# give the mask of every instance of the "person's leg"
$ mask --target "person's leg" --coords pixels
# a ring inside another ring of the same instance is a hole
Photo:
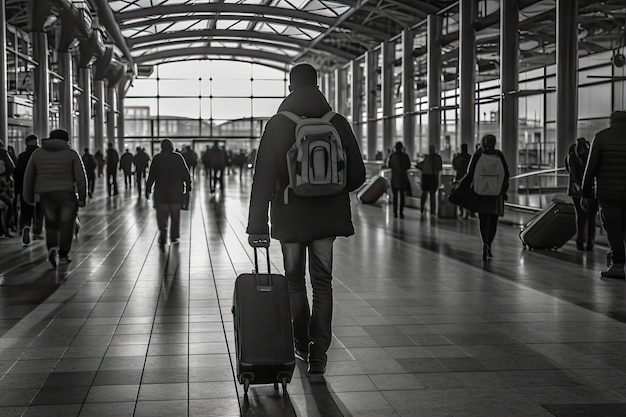
[[[428,191],[424,190],[423,189],[421,194],[420,201],[420,210],[423,215],[424,211],[424,210],[428,196]]]
[[[479,220],[479,227],[481,238],[483,244],[488,244],[489,234],[489,215],[484,213],[480,213],[478,214]]]
[[[492,243],[495,238],[497,232],[498,222],[499,216],[496,214],[490,214],[489,224],[488,239],[488,254],[489,256],[493,256],[491,252],[491,247]]]
[[[41,203],[37,202],[34,207],[34,216],[33,214],[34,219],[33,224],[33,235],[34,239],[41,239],[42,235],[44,220],[44,211]]]
[[[430,214],[432,215],[436,215],[437,213],[436,205],[437,203],[437,189],[429,191],[430,197]]]
[[[313,240],[309,245],[309,272],[313,293],[311,317],[309,327],[309,332],[311,344],[309,354],[309,361],[321,361],[325,366],[326,360],[326,352],[330,346],[332,335],[331,328],[333,308],[332,277],[333,255],[333,246],[334,238]]]
[[[622,209],[619,205],[612,202],[600,201],[600,206],[602,210],[604,227],[607,233],[607,238],[610,246],[611,254],[611,264],[608,270],[601,273],[605,277],[624,277],[625,252],[624,243],[624,230],[626,226],[624,217],[622,213]]]
[[[310,311],[306,288],[305,273],[306,247],[306,243],[289,243],[281,242],[285,272],[288,285],[290,302],[294,336],[295,349],[305,354],[308,353]]]
[[[391,189],[392,189],[393,201],[392,200],[393,206],[393,212],[395,217],[397,217],[398,211],[398,199],[399,189],[396,187],[392,186]]]
[[[576,239],[576,245],[578,250],[584,250],[585,234],[585,228],[587,224],[588,217],[586,212],[582,209],[580,203],[582,198],[578,197],[572,197],[574,208],[576,220],[576,232],[577,230]]]
[[[173,242],[177,242],[180,237],[180,218],[181,204],[169,204],[170,228],[170,240]]]
[[[167,227],[169,212],[168,204],[160,203],[155,204],[157,225],[160,232],[158,242],[160,245],[164,245],[166,243],[167,233]]]
[[[53,197],[43,197],[41,202],[44,213],[46,234],[46,245],[48,252],[48,259],[55,268],[57,263],[59,240],[59,204]]]
[[[403,213],[405,205],[405,198],[406,190],[402,189],[400,189],[399,192],[399,200],[400,198],[399,207],[399,211],[400,217],[404,217]]]
[[[63,258],[67,258],[71,248],[77,212],[78,212],[78,203],[74,196],[68,196],[63,199],[59,209],[59,233],[60,237],[59,250],[59,257],[63,263]]]
[[[586,249],[592,252],[595,241],[596,231],[596,220],[598,209],[597,200],[591,200],[593,201],[589,208],[587,215],[587,245]]]
[[[25,226],[30,228],[30,226],[33,218],[34,206],[31,205],[25,202],[22,195],[20,193],[20,207],[21,207],[19,219],[19,230],[23,230]]]

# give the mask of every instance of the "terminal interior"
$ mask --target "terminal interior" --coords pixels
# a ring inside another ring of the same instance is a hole
[[[335,111],[347,116],[359,141],[369,178],[387,174],[383,166],[387,150],[402,140],[414,165],[434,144],[444,160],[443,191],[453,172],[450,160],[464,142],[472,149],[484,134],[495,134],[511,168],[510,196],[493,246],[494,258],[483,262],[477,219],[419,214],[420,174],[411,169],[412,189],[404,219],[394,218],[388,195],[369,205],[351,196],[355,236],[337,239],[334,248],[334,302],[333,337],[325,376],[312,378],[299,363],[285,395],[270,385],[253,385],[247,398],[235,376],[232,294],[236,276],[255,267],[245,231],[254,163],[226,175],[225,188],[211,194],[202,169],[196,169],[190,209],[181,216],[181,243],[160,248],[153,204],[118,177],[120,195],[108,197],[103,178],[97,178],[95,194],[79,212],[81,228],[71,248],[72,263],[51,269],[43,240],[22,248],[20,236],[0,238],[0,416],[473,416],[626,416],[626,297],[623,280],[601,279],[609,244],[599,222],[594,251],[580,252],[572,240],[556,251],[528,250],[518,238],[523,226],[554,199],[566,194],[568,178],[562,163],[571,143],[607,127],[611,112],[626,109],[626,8],[622,0],[419,1],[415,0],[245,0],[241,1],[139,0],[0,0],[0,138],[18,154],[25,149],[24,138],[33,132],[43,139],[54,129],[67,129],[74,149],[104,150],[110,142],[120,151],[142,147],[153,157],[166,137],[178,147],[189,146],[199,154],[214,142],[236,153],[253,155],[266,123],[288,92],[288,71],[294,64],[308,61],[320,71],[319,87]],[[272,272],[283,273],[280,243],[274,240],[269,248]]]

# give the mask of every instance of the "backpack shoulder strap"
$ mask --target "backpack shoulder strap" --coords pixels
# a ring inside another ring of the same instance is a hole
[[[302,118],[292,112],[288,111],[282,111],[277,114],[280,114],[286,117],[292,121],[297,124]]]
[[[323,115],[321,119],[326,120],[324,121],[330,122],[332,119],[336,114],[334,111],[330,110],[324,116]]]

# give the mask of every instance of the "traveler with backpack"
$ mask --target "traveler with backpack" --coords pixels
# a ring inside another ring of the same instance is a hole
[[[280,241],[290,296],[296,357],[307,362],[309,374],[325,374],[328,351],[331,342],[332,300],[332,278],[333,242],[337,236],[351,236],[354,232],[351,216],[349,192],[357,189],[365,180],[365,169],[357,141],[349,124],[343,116],[333,113],[329,104],[317,86],[317,71],[310,64],[298,64],[290,72],[290,94],[280,105],[279,112],[267,122],[257,154],[251,194],[247,231],[251,246],[260,246],[260,242],[269,241],[268,210],[271,206],[271,236]],[[307,254],[309,258],[309,274],[313,290],[312,307],[310,312],[305,280],[305,269]]]
[[[594,246],[596,227],[596,217],[598,210],[598,205],[596,199],[590,199],[588,211],[583,210],[581,206],[582,194],[582,186],[583,176],[589,153],[590,147],[590,143],[584,138],[578,138],[575,144],[570,147],[570,151],[566,157],[566,161],[565,168],[569,174],[568,195],[572,197],[576,216],[576,231],[577,229],[576,242],[577,250],[582,251],[592,251]]]
[[[393,205],[394,217],[397,217],[399,212],[401,218],[404,217],[403,211],[405,206],[405,195],[410,186],[408,174],[411,164],[408,154],[404,151],[403,142],[397,142],[395,146],[395,152],[390,154],[387,161],[387,165],[391,170],[391,179],[390,183],[393,194]]]
[[[483,244],[482,249],[482,256],[483,260],[493,257],[491,246],[496,234],[498,222],[498,218],[504,215],[504,202],[507,198],[506,194],[509,186],[509,177],[508,166],[503,154],[500,150],[495,149],[496,139],[494,135],[488,134],[481,139],[481,145],[472,156],[467,175],[461,180],[470,182],[474,192],[478,197],[477,210],[479,214],[479,228]]]

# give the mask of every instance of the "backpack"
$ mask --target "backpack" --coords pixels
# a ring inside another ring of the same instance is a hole
[[[498,154],[487,154],[483,153],[478,160],[475,169],[473,179],[473,189],[476,194],[482,196],[496,196],[500,195],[502,188],[505,174],[503,165]]]
[[[330,121],[336,114],[331,110],[320,118],[302,118],[289,111],[278,112],[288,118],[295,123],[295,142],[286,154],[289,179],[289,184],[284,193],[284,199],[287,204],[289,188],[297,195],[304,197],[311,197],[332,195],[340,193],[346,186],[346,153],[344,149],[338,132],[335,127]]]

